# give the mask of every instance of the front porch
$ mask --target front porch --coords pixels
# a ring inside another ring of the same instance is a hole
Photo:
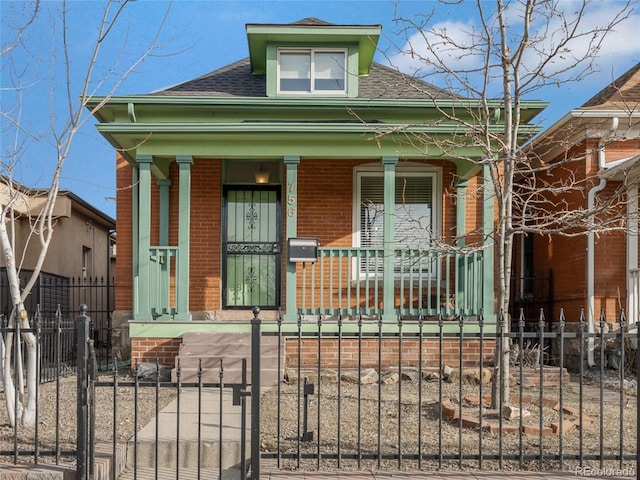
[[[491,190],[483,187],[481,195],[467,196],[468,180],[461,180],[462,173],[475,178],[475,187],[487,184],[488,171],[465,170],[466,163],[442,162],[401,162],[394,156],[383,157],[374,163],[322,160],[326,185],[346,177],[355,193],[344,195],[330,206],[309,196],[321,162],[293,156],[270,162],[224,161],[215,178],[224,185],[217,196],[211,195],[214,208],[221,212],[220,220],[205,230],[193,226],[195,197],[201,197],[205,184],[192,185],[192,170],[197,169],[200,177],[216,168],[215,162],[178,156],[171,172],[165,166],[163,178],[157,179],[158,210],[150,208],[155,157],[140,157],[133,194],[134,221],[133,284],[133,321],[190,321],[196,319],[230,318],[234,310],[250,310],[255,304],[266,310],[281,310],[285,321],[296,321],[300,315],[347,316],[381,316],[384,321],[421,315],[427,317],[463,315],[478,316],[482,308],[487,321],[494,320],[493,247],[490,240],[493,223],[493,198]],[[317,236],[319,248],[313,259],[289,259],[288,251],[289,240]],[[250,185],[252,167],[270,168],[272,181],[267,185]],[[370,178],[367,188],[375,184],[374,202],[365,203],[361,178]],[[428,192],[424,198],[407,200],[408,183]],[[342,219],[340,223],[314,221],[320,214]],[[172,191],[178,219],[173,221],[168,197]],[[456,186],[453,200],[444,191],[443,184]],[[197,208],[199,223],[206,217],[205,210]],[[198,289],[198,300],[191,295]],[[419,224],[427,218],[428,226]]]

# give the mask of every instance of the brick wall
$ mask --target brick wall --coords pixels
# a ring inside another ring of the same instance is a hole
[[[419,366],[419,339],[413,338],[403,338],[401,346],[397,338],[363,338],[359,354],[358,338],[342,338],[340,352],[342,368],[357,368],[359,360],[363,368],[377,368],[379,364],[379,350],[382,349],[381,362],[381,368],[386,369],[399,366],[400,362],[400,351],[402,355],[402,366],[415,367]],[[300,350],[300,369],[318,368],[318,339],[302,338],[299,345],[297,338],[288,338],[285,345],[287,360],[286,364],[288,368],[298,368],[298,353]],[[338,368],[338,339],[322,339],[320,347],[320,360],[322,368]],[[434,338],[423,338],[422,345],[422,361],[424,367],[436,367],[440,366],[439,340]],[[462,349],[462,360],[464,366],[477,366],[480,362],[481,353],[479,340],[475,339],[463,340]],[[443,339],[443,350],[442,363],[454,366],[458,365],[460,354],[460,343],[458,339]],[[495,356],[495,340],[484,340],[483,345],[482,357],[486,363]]]
[[[117,247],[115,281],[115,310],[132,310],[132,225],[133,221],[132,212],[132,169],[128,162],[119,155],[116,155],[116,176],[117,188],[116,215]]]
[[[417,367],[419,363],[419,341],[415,338],[403,338],[401,347],[397,338],[383,338],[381,342],[376,338],[363,338],[360,352],[357,338],[343,337],[341,341],[341,368],[354,369],[358,367],[358,362],[360,358],[362,368],[379,368],[378,351],[382,348],[381,364],[382,370],[399,366],[402,351],[402,367]],[[131,342],[132,359],[132,369],[137,364],[144,362],[157,362],[161,365],[173,366],[181,343],[181,338],[146,338],[133,338]],[[318,356],[318,339],[302,338],[300,342],[301,362],[300,367],[304,369],[317,368],[319,357],[323,368],[338,368],[338,339],[326,338],[321,340],[320,357]],[[495,341],[484,339],[482,353],[480,349],[480,341],[476,339],[463,340],[462,349],[462,360],[465,367],[479,365],[481,355],[486,365],[495,357]],[[439,341],[433,338],[422,338],[422,366],[435,368],[440,366]],[[460,344],[458,339],[444,339],[442,363],[455,367],[459,364]],[[285,341],[285,365],[289,368],[298,368],[298,339],[289,337]]]
[[[139,338],[131,338],[131,355],[132,369],[137,364],[145,362],[157,362],[161,365],[170,366],[174,365],[174,359],[177,355],[181,342],[181,338]]]
[[[550,268],[554,273],[554,322],[562,306],[568,321],[578,321],[580,308],[587,308],[587,236],[534,235],[534,267],[536,276],[546,276]],[[601,231],[595,237],[595,267],[594,290],[596,316],[604,307],[608,321],[614,321],[620,315],[620,309],[626,307],[626,239],[624,231]],[[553,205],[562,205],[565,201],[568,208],[587,208],[587,192],[598,183],[599,179],[595,176],[599,169],[597,152],[598,146],[598,139],[590,139],[576,145],[566,154],[566,158],[575,158],[576,160],[544,173],[544,183],[559,185],[563,182],[570,182],[581,190],[565,189],[565,193],[553,195]],[[606,145],[606,158],[607,162],[635,155],[640,151],[640,142],[636,139],[623,142],[617,142]],[[618,209],[608,210],[596,224],[601,226],[606,219],[622,219],[624,215],[624,206]],[[617,182],[609,181],[605,189],[598,194],[599,198],[606,198],[614,193],[619,186]],[[514,265],[519,273],[519,259],[520,251],[519,246],[513,251],[517,259]]]

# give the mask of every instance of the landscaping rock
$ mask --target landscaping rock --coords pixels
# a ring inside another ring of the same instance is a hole
[[[357,371],[342,373],[341,380],[351,383],[369,384],[373,384],[378,382],[379,376],[376,371],[372,368],[367,368],[369,369],[364,369],[360,372],[360,376],[358,378],[358,373]]]
[[[520,410],[519,406],[512,406],[508,405],[503,407],[503,414],[506,419],[510,420],[514,420],[520,418]],[[531,416],[531,412],[523,408],[522,411],[522,418],[525,418]]]
[[[144,362],[137,365],[137,375],[139,380],[144,381],[156,381],[157,374],[159,377],[159,382],[166,382],[170,381],[171,375],[171,367],[164,366],[151,362]]]
[[[385,385],[396,384],[398,383],[399,379],[399,374],[396,372],[388,372],[384,374],[383,374],[380,380],[381,383]]]
[[[424,377],[425,380],[430,381],[438,381],[440,378],[440,374],[436,372],[428,372]]]
[[[483,384],[488,384],[491,380],[492,376],[492,372],[489,368],[484,368],[481,370],[478,368],[466,368],[461,371],[453,369],[446,379],[452,383],[458,382],[461,377],[462,384],[475,385],[479,385],[481,381]]]
[[[403,369],[402,372],[402,380],[406,380],[414,382],[418,381],[420,377],[420,373],[418,370],[412,369]]]

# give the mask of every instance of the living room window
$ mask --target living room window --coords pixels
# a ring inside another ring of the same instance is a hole
[[[427,250],[439,233],[439,213],[438,195],[440,187],[438,170],[421,167],[399,167],[396,172],[395,185],[394,233],[394,247],[418,250]],[[384,177],[381,169],[356,171],[355,182],[355,202],[354,221],[355,225],[354,246],[365,247],[384,247]],[[430,260],[425,262],[419,269],[432,271],[432,266]],[[396,263],[396,270],[404,270],[406,266],[399,259]],[[361,262],[360,271],[371,271],[371,266]],[[377,263],[376,270],[381,266]]]
[[[346,50],[304,49],[287,50],[278,50],[278,93],[346,93],[346,57]]]

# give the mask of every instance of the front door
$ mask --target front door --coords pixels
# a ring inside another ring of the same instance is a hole
[[[249,187],[229,186],[224,188],[223,231],[223,306],[227,308],[244,308],[256,306],[263,308],[276,308],[280,306],[281,257],[281,215],[279,187]]]

